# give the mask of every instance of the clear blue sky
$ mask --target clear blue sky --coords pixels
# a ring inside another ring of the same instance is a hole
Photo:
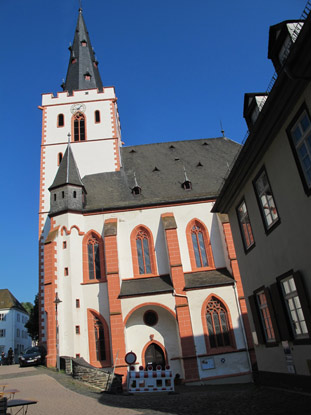
[[[271,63],[267,58],[267,51],[269,27],[283,20],[300,18],[307,0],[226,0],[220,1],[202,0],[83,0],[83,13],[99,65],[104,86],[115,86],[118,99],[123,141],[128,145],[165,141],[215,137],[221,135],[220,120],[228,137],[241,143],[247,129],[242,116],[244,92],[265,92],[274,71]],[[2,161],[0,165],[1,173],[1,272],[0,288],[8,288],[19,301],[33,301],[38,289],[38,223],[41,128],[41,112],[37,107],[41,102],[41,93],[61,91],[60,85],[66,74],[69,57],[68,44],[72,42],[78,15],[79,0],[0,0],[1,54],[1,68],[0,99]]]

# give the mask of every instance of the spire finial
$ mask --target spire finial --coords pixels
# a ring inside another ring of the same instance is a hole
[[[82,0],[79,0],[79,4],[80,8],[79,6],[79,12],[82,13]]]
[[[225,137],[225,132],[222,125],[222,121],[220,121],[221,132],[223,137]]]

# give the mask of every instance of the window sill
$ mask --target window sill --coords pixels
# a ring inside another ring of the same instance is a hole
[[[144,274],[134,275],[134,277],[135,279],[146,278],[159,277],[159,275],[154,273],[150,273],[148,274]]]
[[[79,285],[89,285],[103,283],[107,282],[107,280],[105,279],[98,279],[100,280],[96,280],[92,281],[94,280],[86,281],[83,282]]]

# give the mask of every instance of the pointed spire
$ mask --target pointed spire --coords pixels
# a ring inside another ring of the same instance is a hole
[[[98,63],[96,60],[87,29],[82,14],[82,9],[80,6],[78,19],[73,42],[69,49],[71,53],[65,82],[62,86],[64,90],[72,94],[73,90],[79,90],[96,88],[102,92],[103,86],[98,68]]]
[[[48,190],[51,190],[68,184],[73,185],[79,186],[84,188],[83,182],[82,182],[79,171],[74,158],[71,148],[69,142],[65,153],[60,164],[56,175],[53,183]]]

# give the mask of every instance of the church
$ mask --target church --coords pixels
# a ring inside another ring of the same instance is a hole
[[[240,150],[240,145],[225,137],[124,146],[122,142],[117,100],[114,87],[104,87],[81,9],[80,8],[70,55],[66,79],[59,94],[42,94],[42,126],[39,223],[40,343],[47,347],[47,366],[56,367],[61,356],[81,357],[97,368],[112,368],[126,378],[128,367],[124,357],[131,351],[136,357],[135,366],[170,366],[174,376],[187,383],[249,382],[255,360],[245,301],[228,216],[211,212],[227,170]]]

